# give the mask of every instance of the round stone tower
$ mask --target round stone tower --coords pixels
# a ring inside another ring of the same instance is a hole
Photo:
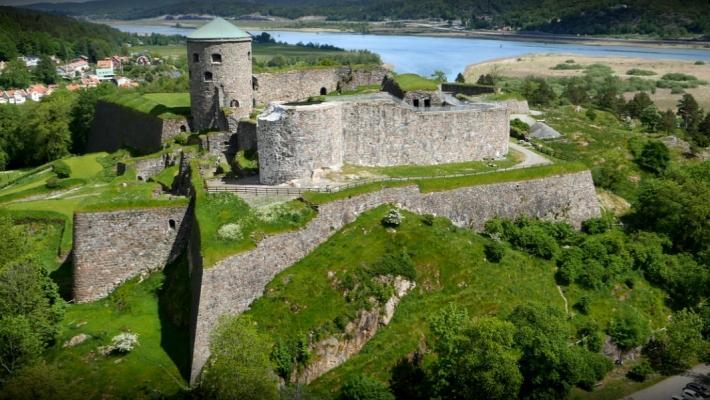
[[[191,113],[193,120],[193,131],[200,131],[208,129],[225,129],[225,115],[239,118],[250,114],[253,104],[252,73],[252,40],[250,35],[222,18],[216,18],[187,36],[187,44],[190,86]]]

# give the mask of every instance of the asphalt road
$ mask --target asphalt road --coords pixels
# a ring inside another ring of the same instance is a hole
[[[628,396],[624,397],[624,400],[670,400],[673,395],[680,395],[684,386],[689,383],[694,381],[710,386],[710,365],[704,364],[700,364],[685,373],[671,377],[645,389],[634,393]]]

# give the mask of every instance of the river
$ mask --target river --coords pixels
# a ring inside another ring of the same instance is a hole
[[[683,48],[659,48],[619,45],[592,45],[480,39],[394,35],[386,35],[322,32],[286,31],[267,31],[279,41],[294,44],[298,42],[328,44],[350,50],[366,49],[379,54],[385,63],[393,65],[397,72],[412,72],[422,75],[429,75],[436,70],[443,70],[451,80],[468,65],[500,58],[508,58],[534,53],[543,53],[574,54],[590,56],[633,57],[656,59],[685,60],[699,60],[710,61],[710,50]],[[110,25],[123,31],[142,34],[154,33],[187,35],[193,29],[154,25],[132,25],[117,22]],[[252,30],[251,34],[257,34],[262,31]]]

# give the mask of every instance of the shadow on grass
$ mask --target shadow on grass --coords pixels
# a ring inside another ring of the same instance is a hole
[[[162,287],[158,292],[159,306],[159,315],[161,326],[161,346],[176,365],[185,380],[189,380],[190,366],[189,328],[191,304],[191,291],[187,259],[184,253],[176,260],[166,266],[163,272],[165,277]]]

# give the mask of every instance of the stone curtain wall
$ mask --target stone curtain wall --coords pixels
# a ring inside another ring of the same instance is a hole
[[[108,151],[113,152],[121,148],[130,148],[141,154],[149,154],[161,150],[163,141],[171,138],[180,132],[180,127],[184,125],[189,132],[187,119],[164,120],[160,118],[113,103],[102,101],[98,101],[96,105],[96,111],[88,141],[88,152]]]
[[[402,207],[417,213],[430,213],[449,218],[458,226],[471,226],[479,230],[487,220],[495,216],[512,217],[523,215],[549,219],[566,219],[578,229],[584,220],[599,216],[600,212],[590,171],[525,181],[502,183],[461,188],[442,192],[420,193],[416,187],[391,188],[321,205],[317,216],[303,229],[265,238],[258,243],[255,249],[225,259],[207,269],[200,269],[201,259],[191,260],[192,277],[201,281],[195,283],[196,298],[193,307],[193,319],[191,381],[195,381],[209,356],[209,336],[221,316],[238,314],[246,310],[253,301],[261,296],[266,285],[280,272],[300,260],[333,235],[336,231],[354,220],[359,214],[383,204],[398,204]]]
[[[178,256],[184,247],[191,223],[187,217],[188,205],[167,207],[101,212],[76,213],[74,217],[73,250],[74,272],[74,300],[79,303],[96,300],[104,297],[122,283],[140,274],[160,269]]]
[[[427,165],[468,161],[502,157],[508,153],[509,121],[508,110],[504,107],[489,105],[483,105],[471,108],[423,109],[418,110],[400,105],[390,101],[380,100],[376,102],[358,102],[345,105],[343,126],[344,143],[343,162],[356,165],[383,166],[410,164]]]
[[[340,165],[343,159],[342,110],[342,103],[333,102],[307,106],[282,108],[277,106],[267,115],[258,119],[257,132],[260,182],[265,183],[280,183],[299,178],[311,176],[312,171],[322,167]]]
[[[358,102],[329,102],[315,105],[299,106],[273,105],[259,117],[257,132],[260,172],[260,179],[263,184],[278,184],[299,178],[310,178],[316,169],[338,166],[344,163],[371,166],[387,166],[409,164],[427,165],[478,160],[505,156],[508,151],[509,121],[508,109],[504,106],[486,104],[467,107],[414,109],[389,98],[381,98]]]
[[[254,74],[254,98],[257,104],[267,104],[274,101],[281,101],[288,102],[306,99],[312,96],[317,96],[321,94],[321,89],[325,88],[327,94],[339,90],[352,90],[360,86],[381,84],[388,71],[381,67],[366,67],[360,68],[340,67],[334,68],[302,70],[274,73],[262,73]]]

